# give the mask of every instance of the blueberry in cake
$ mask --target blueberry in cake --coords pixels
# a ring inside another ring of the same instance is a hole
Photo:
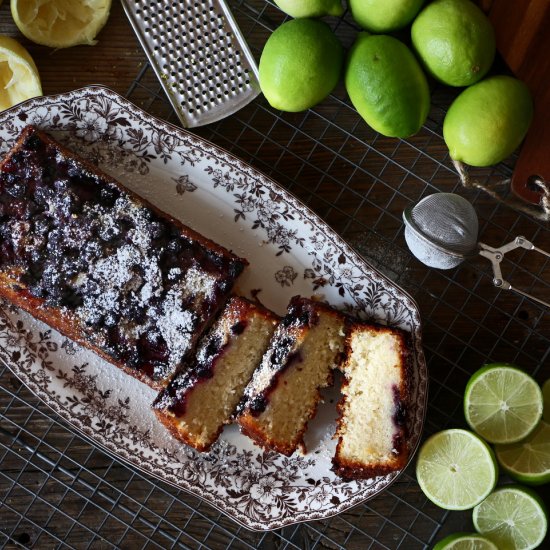
[[[163,387],[193,349],[200,334],[209,324],[228,297],[236,279],[245,266],[246,262],[162,212],[34,127],[27,126],[0,165],[0,295],[139,379],[157,388]]]
[[[208,333],[200,340],[195,357],[189,361],[189,367],[176,376],[165,389],[161,391],[153,405],[154,410],[160,420],[174,436],[200,451],[207,451],[217,439],[225,424],[229,423],[243,392],[268,345],[279,319],[274,313],[241,297],[232,297]]]
[[[397,329],[357,322],[353,324],[346,339],[346,359],[341,368],[346,378],[342,388],[342,397],[338,406],[340,414],[335,435],[338,439],[336,453],[333,459],[334,472],[346,479],[369,478],[390,473],[405,467],[409,454],[406,425],[409,406],[410,366],[410,351],[407,334]]]
[[[303,436],[309,420],[314,416],[320,397],[320,389],[332,383],[334,369],[340,362],[344,348],[346,320],[342,314],[322,303],[296,296],[290,302],[287,314],[280,323],[259,366],[246,390],[237,410],[237,419],[242,431],[266,449],[272,449],[289,456],[299,447],[305,450]]]

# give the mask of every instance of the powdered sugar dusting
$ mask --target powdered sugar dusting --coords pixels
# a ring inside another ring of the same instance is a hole
[[[191,344],[193,331],[195,324],[195,315],[188,310],[184,309],[182,302],[183,293],[181,288],[175,287],[169,291],[163,303],[162,312],[157,324],[159,330],[167,344],[169,352],[169,362],[171,366],[177,365]]]

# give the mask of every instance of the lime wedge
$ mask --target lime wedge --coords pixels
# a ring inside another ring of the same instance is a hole
[[[466,419],[471,428],[488,442],[504,444],[518,442],[532,432],[541,419],[543,406],[542,393],[540,388],[533,378],[523,371],[512,365],[504,363],[497,363],[484,366],[471,376],[466,387],[464,398],[464,411]]]
[[[96,43],[95,38],[108,19],[111,6],[111,0],[82,0],[77,2],[69,0],[11,0],[11,10],[14,21],[21,32],[30,40],[36,43],[57,48],[63,48],[81,44],[92,45]]]
[[[433,546],[433,550],[498,550],[497,546],[487,538],[476,533],[455,533],[446,537]]]
[[[480,438],[471,432],[459,429],[452,429],[439,432],[430,437],[422,446],[418,455],[416,470],[417,479],[422,490],[431,501],[440,507],[451,510],[463,510],[471,508],[480,503],[493,489],[496,483],[498,475],[498,467],[492,451],[488,445]]]
[[[20,102],[30,98],[42,95],[41,83],[36,65],[27,50],[12,38],[5,36],[0,36],[0,110],[6,109]]]
[[[543,417],[545,421],[550,423],[550,378],[543,384],[542,389],[544,406],[543,409]]]
[[[490,539],[498,546],[499,550],[527,550],[537,548],[545,537],[548,523],[546,510],[539,496],[530,489],[517,486],[507,486],[496,490],[473,510],[473,520],[476,530]]]
[[[534,431],[521,442],[507,445],[495,445],[495,453],[498,461],[502,467],[510,476],[519,481],[531,485],[541,485],[550,482],[550,425],[543,421],[541,421]]]

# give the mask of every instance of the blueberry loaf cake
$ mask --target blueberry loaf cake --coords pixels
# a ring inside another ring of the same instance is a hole
[[[373,477],[401,469],[406,465],[408,454],[406,424],[409,405],[410,355],[407,337],[402,331],[364,323],[354,323],[346,339],[346,359],[341,368],[345,377],[338,409],[340,413],[335,436],[338,440],[333,463],[335,472],[342,477],[349,479]]]
[[[34,127],[27,126],[0,165],[0,295],[139,379],[156,388],[163,387],[193,349],[198,338],[225,302],[246,262],[162,212]]]
[[[165,389],[161,391],[153,405],[156,415],[174,436],[200,451],[207,451],[217,439],[224,426],[228,423],[268,345],[279,319],[274,313],[241,297],[232,297],[210,330],[200,341],[196,355],[189,363],[189,367],[176,376]]]
[[[289,456],[300,446],[305,452],[303,437],[309,420],[314,416],[320,396],[319,390],[333,382],[333,370],[339,363],[343,351],[346,321],[343,315],[324,304],[300,297],[294,297],[290,303],[287,314],[280,323],[259,366],[246,390],[237,412],[237,420],[243,432],[265,448],[272,449]]]

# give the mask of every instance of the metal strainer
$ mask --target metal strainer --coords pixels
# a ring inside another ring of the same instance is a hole
[[[254,99],[260,93],[257,65],[229,9],[223,0],[122,0],[123,6],[140,42],[170,101],[184,127],[196,127],[217,121],[237,111]]]
[[[549,308],[550,304],[514,287],[503,278],[500,265],[506,253],[517,248],[522,248],[540,253],[550,258],[550,254],[535,246],[524,237],[518,236],[512,241],[498,248],[493,247],[477,241],[478,231],[478,218],[473,206],[465,199],[459,195],[448,193],[436,193],[423,199],[415,205],[408,207],[403,213],[405,225],[405,239],[412,253],[426,265],[441,269],[452,269],[468,258],[480,255],[491,261],[493,272],[493,283],[496,287],[506,290],[512,290]]]

